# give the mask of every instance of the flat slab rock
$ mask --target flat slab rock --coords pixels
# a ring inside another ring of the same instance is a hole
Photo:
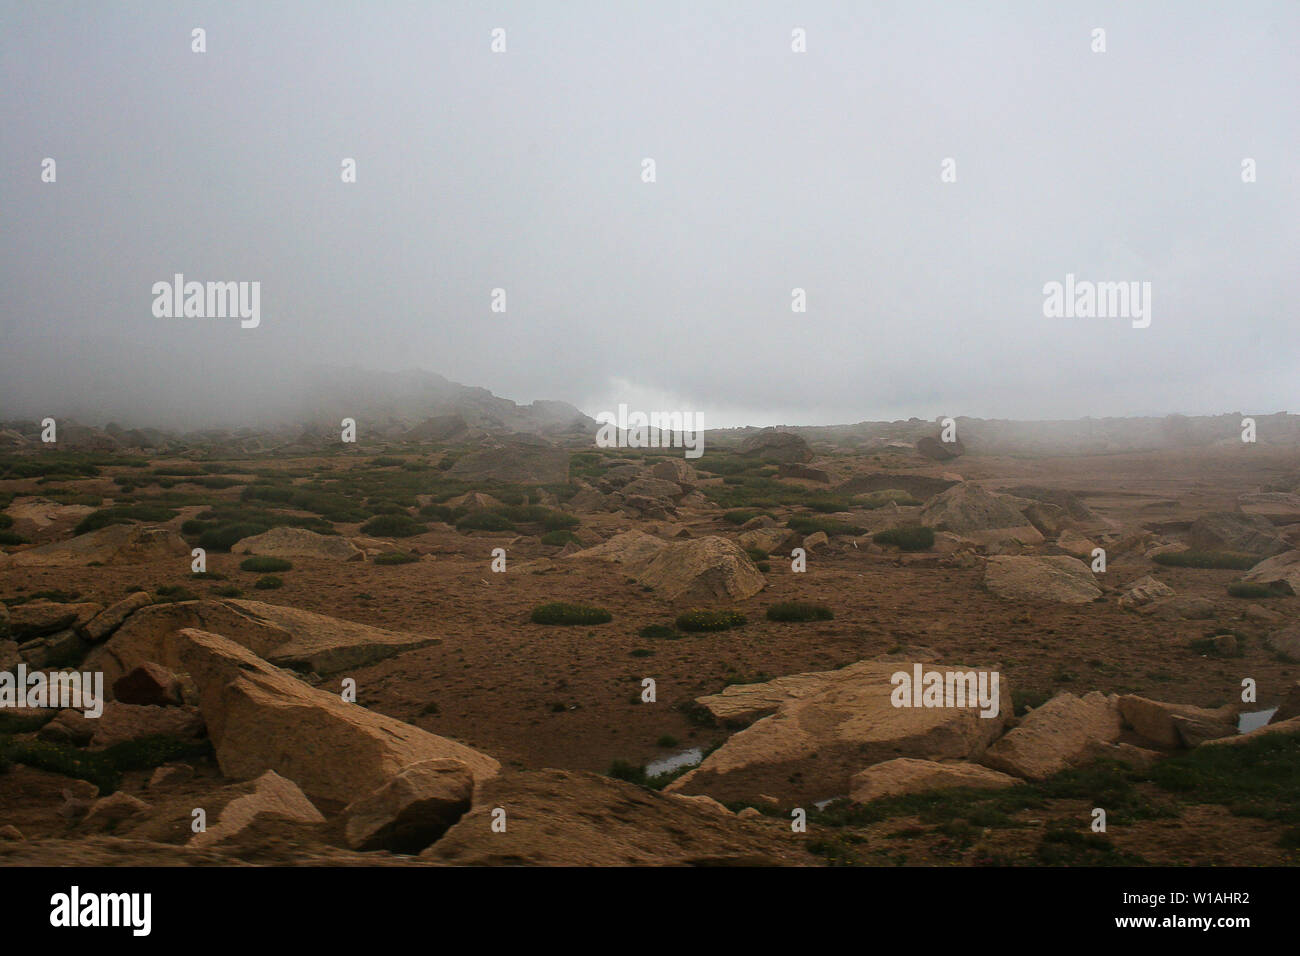
[[[689,865],[795,865],[814,862],[799,840],[792,840],[788,821],[746,821],[707,801],[680,798],[584,771],[543,770],[504,774],[484,786],[474,808],[420,856],[424,859],[454,865],[572,866]],[[498,806],[506,811],[506,832],[492,831],[492,813]]]
[[[998,716],[982,717],[977,706],[962,707],[894,707],[892,675],[900,671],[913,674],[912,662],[864,661],[836,671],[795,675],[764,684],[746,685],[748,693],[700,698],[703,705],[736,715],[776,706],[774,711],[731,737],[696,769],[667,785],[665,792],[704,793],[724,802],[768,793],[784,801],[823,799],[848,792],[851,777],[865,766],[901,756],[938,760],[976,759],[1001,732],[1012,709],[1007,681],[1000,680]],[[932,664],[926,670],[977,672],[984,669]]]
[[[1023,601],[1046,601],[1070,604],[1081,604],[1090,602],[1103,595],[1090,568],[1078,559],[1067,556],[990,556],[985,563],[984,584],[991,592],[1004,599]]]
[[[985,765],[1014,776],[1031,779],[1042,779],[1086,761],[1094,743],[1115,743],[1121,735],[1122,721],[1116,695],[1106,695],[1093,691],[1081,698],[1071,693],[1059,694],[1031,712],[1014,728],[987,749],[980,761]]]
[[[129,564],[189,556],[191,548],[180,535],[167,529],[128,524],[115,524],[63,541],[54,542],[5,556],[0,561],[0,566],[84,566],[92,563],[113,564]]]
[[[288,558],[302,558],[341,561],[359,561],[364,559],[364,552],[351,541],[339,535],[324,535],[305,529],[280,526],[260,534],[241,539],[231,549],[232,553]]]
[[[149,661],[182,672],[174,637],[184,627],[216,632],[250,649],[256,655],[276,665],[328,675],[371,664],[403,652],[440,643],[438,638],[387,630],[284,606],[245,600],[208,601],[204,600],[148,606],[130,614],[108,641],[95,648],[84,663],[88,669],[104,671],[106,685],[111,688],[123,675]]]
[[[1022,783],[1018,778],[978,764],[963,761],[941,762],[911,758],[895,758],[866,768],[853,776],[850,788],[850,799],[856,803],[865,803],[885,797],[952,788],[1000,789]]]

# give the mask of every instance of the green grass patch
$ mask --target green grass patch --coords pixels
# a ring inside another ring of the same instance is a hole
[[[412,563],[420,561],[419,556],[406,552],[394,551],[385,553],[375,556],[373,563],[379,565],[396,565]]]
[[[382,537],[409,537],[425,533],[428,529],[424,523],[417,521],[406,515],[381,515],[373,518],[361,526],[361,531],[365,534]]]
[[[530,619],[534,623],[545,625],[596,625],[606,623],[612,620],[612,615],[605,608],[561,602],[553,602],[536,606],[531,613]]]
[[[291,570],[293,566],[291,562],[282,558],[260,555],[251,555],[240,562],[240,570],[259,573],[278,572]]]
[[[827,606],[813,603],[797,602],[783,602],[767,607],[766,616],[770,621],[789,622],[827,621],[834,618],[833,611]]]
[[[1158,554],[1153,558],[1154,562],[1165,566],[1202,569],[1218,569],[1247,570],[1264,560],[1258,556],[1229,552],[1196,551],[1190,550],[1181,552],[1167,552]]]
[[[884,530],[873,535],[872,539],[876,544],[895,546],[906,552],[918,552],[927,550],[934,545],[935,535],[933,529],[922,526],[911,526]]]

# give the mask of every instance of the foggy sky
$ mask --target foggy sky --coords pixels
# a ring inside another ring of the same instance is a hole
[[[243,424],[274,413],[306,364],[430,370],[518,401],[561,398],[593,414],[625,402],[634,408],[698,410],[707,425],[814,424],[938,415],[1023,418],[1298,411],[1300,206],[1300,3],[1271,3],[574,2],[466,3],[32,3],[0,1],[0,418],[59,415],[130,424]],[[151,286],[179,272],[195,281],[261,281],[261,327],[241,330],[238,319],[154,318]],[[1045,319],[1042,287],[1070,273],[1081,279],[1152,283],[1152,325],[1135,330],[1125,318]],[[791,313],[792,288],[807,289],[808,313]],[[489,311],[492,288],[507,290],[507,314]],[[339,181],[343,157],[357,159],[357,183]],[[191,53],[191,28],[207,30],[207,53]],[[808,53],[791,53],[792,28],[807,30]],[[506,29],[507,53],[490,52],[492,28]],[[57,183],[40,182],[43,158],[57,160]],[[1242,158],[1257,161],[1258,182],[1241,182]],[[1091,52],[1093,27],[1105,28],[1107,53]],[[957,182],[939,181],[944,158],[956,159]],[[657,183],[640,181],[644,157],[656,160]]]

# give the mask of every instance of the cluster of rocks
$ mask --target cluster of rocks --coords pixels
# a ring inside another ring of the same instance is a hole
[[[680,509],[708,510],[714,506],[698,490],[700,479],[694,467],[683,459],[671,458],[646,467],[631,461],[613,463],[594,484],[581,482],[577,494],[567,503],[571,509],[578,513],[619,512],[631,517],[645,519],[668,519],[678,515]]]
[[[988,675],[998,669],[936,664],[933,652],[916,648],[902,654],[859,662],[834,671],[793,674],[763,683],[730,686],[720,693],[699,698],[694,702],[722,726],[742,727],[697,767],[668,785],[667,792],[710,796],[723,801],[773,799],[785,806],[848,795],[855,801],[949,787],[997,788],[1041,779],[1104,757],[1144,767],[1171,751],[1247,739],[1262,733],[1300,733],[1300,683],[1295,686],[1267,726],[1243,735],[1237,732],[1239,704],[1212,709],[1152,700],[1135,695],[1061,693],[1019,718],[1012,715],[1009,686],[1000,680],[998,714],[985,717],[974,700],[966,706],[900,707],[893,702],[891,676],[921,663],[928,669]]]

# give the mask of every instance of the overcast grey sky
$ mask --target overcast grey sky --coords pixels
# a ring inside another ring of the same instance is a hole
[[[285,398],[301,364],[428,369],[516,400],[567,399],[591,414],[617,406],[699,410],[706,425],[827,423],[944,415],[1029,418],[1299,410],[1300,2],[1043,3],[681,2],[56,3],[0,2],[0,18],[0,418],[52,414],[144,424],[239,422]],[[241,330],[238,319],[154,318],[152,284],[180,272],[189,280],[260,281],[261,327]],[[1151,282],[1151,326],[1136,330],[1126,318],[1044,318],[1043,286],[1070,273],[1082,279]],[[492,288],[507,290],[507,313],[490,311]],[[207,53],[191,53],[192,28],[206,29]],[[342,159],[356,158],[357,183],[341,182]],[[807,290],[807,313],[790,311],[794,287]],[[806,29],[807,53],[791,52],[793,28]],[[43,158],[57,160],[57,182],[41,182]],[[940,182],[944,158],[955,159],[957,182]],[[1241,182],[1245,157],[1257,162],[1257,182]],[[506,30],[506,53],[490,50],[495,27]],[[641,182],[645,157],[655,159],[657,182]],[[1091,51],[1096,27],[1105,29],[1106,53]]]

